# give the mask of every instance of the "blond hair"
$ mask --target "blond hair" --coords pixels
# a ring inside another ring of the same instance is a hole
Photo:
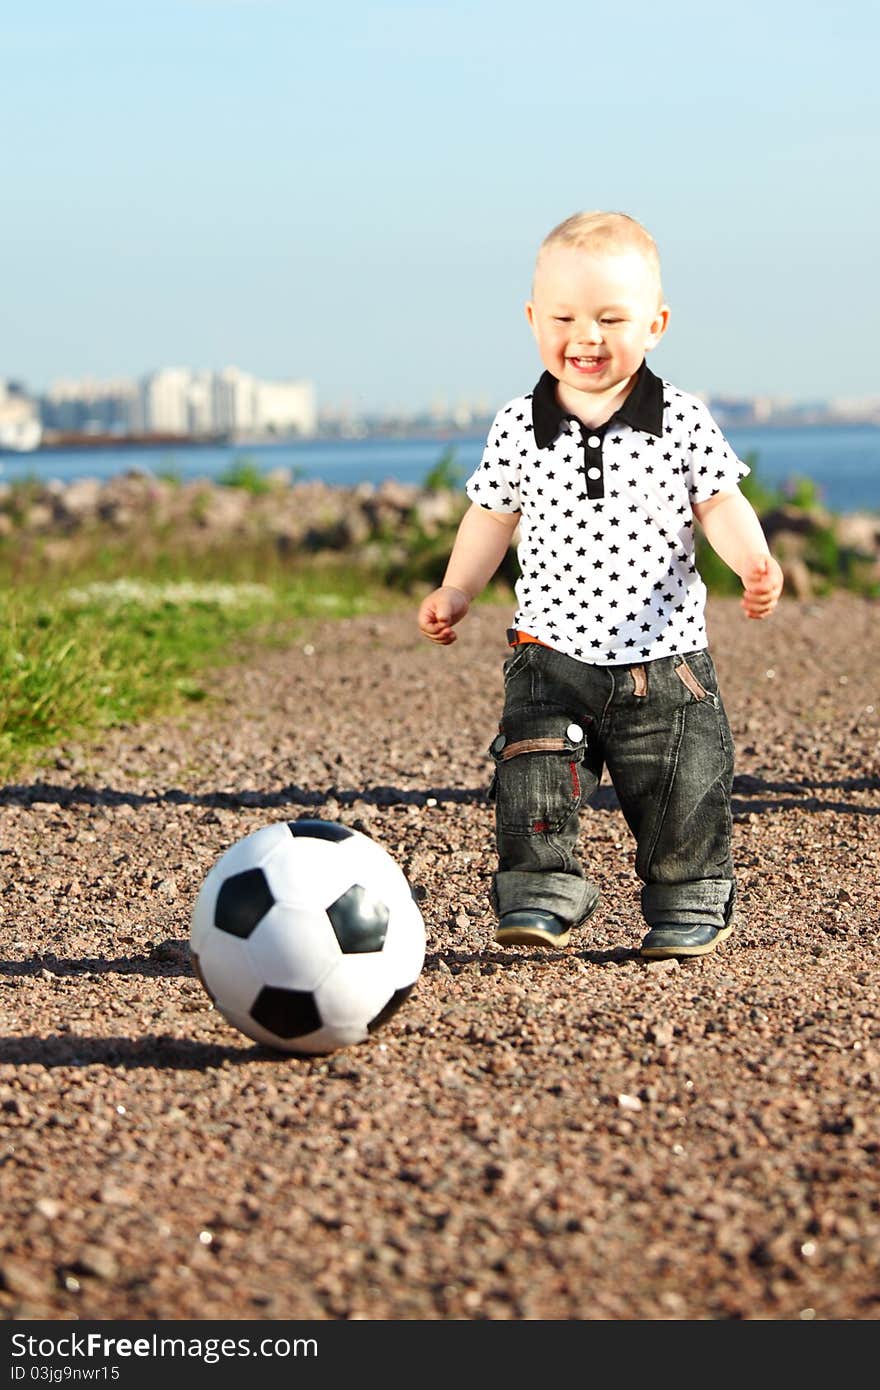
[[[557,246],[593,248],[601,251],[634,250],[641,254],[656,277],[659,299],[662,300],[662,292],[659,251],[653,237],[642,224],[626,213],[603,211],[583,211],[570,216],[551,230],[538,248],[537,264],[546,251]]]

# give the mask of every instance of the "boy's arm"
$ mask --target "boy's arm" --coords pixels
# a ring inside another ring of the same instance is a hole
[[[442,585],[423,600],[419,608],[418,623],[421,632],[435,642],[446,646],[457,639],[452,629],[466,614],[472,600],[479,594],[495,573],[509,548],[511,536],[519,520],[519,513],[492,512],[473,502],[459,526]]]
[[[758,619],[768,617],[775,608],[783,586],[782,571],[777,561],[772,557],[758,517],[748,500],[738,491],[717,494],[703,502],[693,504],[693,511],[714,551],[741,579],[744,589],[742,605],[748,617]]]

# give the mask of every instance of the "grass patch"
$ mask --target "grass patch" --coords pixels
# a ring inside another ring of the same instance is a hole
[[[260,547],[231,554],[225,551],[196,555],[161,547],[137,553],[103,539],[100,544],[79,547],[76,566],[55,564],[36,548],[30,555],[0,550],[0,773],[8,777],[69,737],[97,736],[102,729],[181,708],[211,696],[211,671],[262,647],[282,646],[300,637],[304,626],[315,619],[374,611],[401,602],[373,577],[345,564],[286,565]]]

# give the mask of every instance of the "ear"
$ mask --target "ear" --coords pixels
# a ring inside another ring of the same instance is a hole
[[[528,301],[525,306],[525,312],[528,323],[534,333],[536,333],[536,319],[535,306],[533,301]]]
[[[668,325],[670,314],[669,307],[663,303],[658,310],[649,327],[646,343],[646,351],[650,351],[658,343],[665,333]]]

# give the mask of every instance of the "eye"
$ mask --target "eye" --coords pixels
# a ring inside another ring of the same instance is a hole
[[[617,317],[604,316],[600,321],[601,323],[606,324],[616,324],[624,321],[621,318]]]
[[[555,315],[553,317],[555,322],[566,323],[571,322],[572,320],[571,316]]]

